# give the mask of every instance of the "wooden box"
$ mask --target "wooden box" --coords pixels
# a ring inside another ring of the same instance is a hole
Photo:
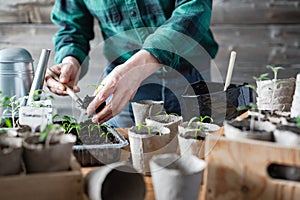
[[[83,197],[83,180],[79,165],[74,157],[72,157],[69,171],[47,173],[27,174],[16,175],[8,176],[4,176],[0,177],[0,199],[3,200],[81,200]]]
[[[246,199],[264,200],[269,199],[275,200],[284,199],[295,200],[300,198],[300,182],[293,181],[274,178],[270,177],[270,168],[271,164],[287,165],[290,166],[300,167],[300,148],[293,148],[281,146],[275,143],[253,140],[230,140],[221,136],[215,136],[207,138],[205,149],[207,157],[206,158],[208,165],[205,175],[204,181],[205,185],[205,200],[216,200],[220,199],[224,200],[235,199],[233,200]],[[299,176],[299,171],[297,173]]]

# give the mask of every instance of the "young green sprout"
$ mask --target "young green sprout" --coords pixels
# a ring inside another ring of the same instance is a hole
[[[100,138],[101,136],[100,137],[101,133],[101,126],[103,125],[97,124],[92,123],[87,126],[88,130],[89,137],[91,137],[91,134],[95,128],[96,129],[98,130],[97,133],[98,131]]]
[[[0,103],[0,107],[1,107],[5,108],[2,114],[3,116],[6,113],[11,112],[12,124],[12,128],[15,128],[17,125],[16,116],[20,108],[24,101],[24,97],[17,98],[15,95],[11,97],[5,96],[1,99]]]
[[[280,70],[284,70],[284,68],[280,66],[276,67],[269,65],[266,66],[267,69],[271,69],[272,70],[274,75],[273,79],[276,81],[277,79],[279,69]]]
[[[105,124],[101,124],[101,125],[98,124],[100,129],[98,129],[100,134],[99,135],[100,137],[105,136],[106,140],[106,144],[108,141],[108,137],[111,133],[112,135],[112,132],[108,131],[109,126]],[[102,130],[101,128],[102,126]]]
[[[38,99],[41,100],[46,100],[50,99],[53,100],[54,98],[54,96],[46,94],[42,89],[37,89],[39,90],[34,91],[33,100],[32,102],[35,102],[33,101]],[[43,106],[41,103],[40,106]]]
[[[194,137],[194,139],[197,139],[198,135],[198,131],[205,131],[209,128],[203,126],[204,121],[205,119],[209,119],[211,124],[212,121],[213,123],[213,119],[209,116],[205,115],[207,116],[194,117],[190,119],[188,123],[187,128],[191,128],[195,130]],[[196,128],[192,127],[193,122],[199,122],[197,121],[201,122],[199,124],[199,126],[195,127]]]
[[[57,124],[48,124],[45,128],[41,133],[39,137],[39,142],[45,142],[47,138],[49,135],[50,134],[56,133],[56,132],[61,130],[62,126]]]
[[[63,128],[67,134],[71,133],[72,130],[75,130],[78,137],[79,139],[80,137],[80,130],[83,128],[78,123],[76,119],[76,118],[65,115],[61,116],[57,114],[56,114],[54,115],[53,115],[52,119],[52,123],[53,123],[55,119],[59,117],[63,122],[62,125]]]
[[[297,117],[296,119],[296,123],[297,127],[299,127],[300,129],[300,117]]]
[[[269,73],[266,73],[262,74],[258,77],[253,76],[253,80],[254,79],[257,81],[269,80],[271,78],[267,77],[269,76]]]

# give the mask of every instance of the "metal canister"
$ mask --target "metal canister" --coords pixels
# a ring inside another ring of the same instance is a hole
[[[34,71],[33,60],[31,55],[26,49],[20,48],[7,48],[0,50],[0,89],[2,93],[0,97],[6,96],[10,97],[14,96],[19,97],[23,97],[28,95],[33,79],[34,75]]]

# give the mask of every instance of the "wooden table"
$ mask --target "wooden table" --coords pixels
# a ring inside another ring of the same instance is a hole
[[[144,180],[146,185],[146,193],[145,200],[155,200],[154,191],[151,176],[144,176]],[[123,147],[121,152],[120,161],[126,161],[129,159],[130,153],[130,147],[129,145],[125,147]],[[127,135],[128,128],[123,128],[125,129],[118,128],[120,129],[115,129],[128,140],[128,133]],[[82,167],[81,171],[84,177],[90,170],[95,169],[98,167]],[[202,185],[200,191],[199,200],[204,200],[204,195],[205,187],[206,186]],[[223,126],[220,131],[219,131],[214,134],[221,135],[223,134]],[[89,198],[85,197],[86,200],[89,200],[87,199]]]

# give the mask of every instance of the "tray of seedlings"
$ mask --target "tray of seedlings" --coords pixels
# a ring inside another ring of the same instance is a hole
[[[95,166],[107,164],[119,161],[121,153],[121,148],[128,145],[128,141],[112,127],[107,124],[98,124],[94,123],[89,119],[82,122],[78,123],[76,119],[72,117],[64,115],[63,116],[53,115],[55,123],[60,123],[64,128],[66,133],[72,134],[76,136],[76,142],[73,147],[73,151],[74,155],[77,159],[81,166]],[[61,119],[55,121],[58,116]]]

